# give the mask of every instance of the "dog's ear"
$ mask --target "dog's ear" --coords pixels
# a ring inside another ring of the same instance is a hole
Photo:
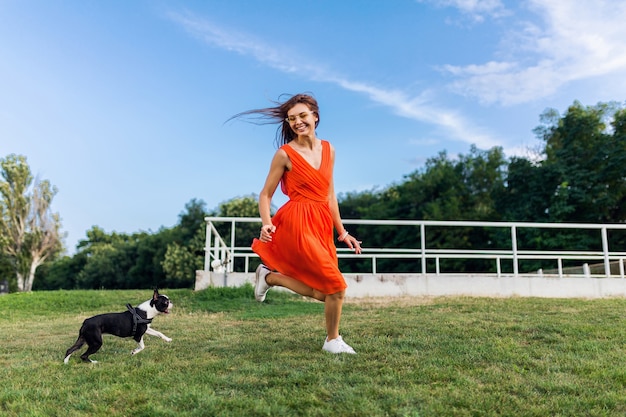
[[[158,288],[155,288],[154,291],[153,296],[153,300],[157,300],[159,296]]]

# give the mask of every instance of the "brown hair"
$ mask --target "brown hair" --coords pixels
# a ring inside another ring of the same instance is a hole
[[[279,101],[275,101],[276,106],[272,107],[251,110],[239,113],[229,119],[229,120],[240,117],[251,116],[256,116],[257,124],[267,124],[280,123],[276,133],[276,144],[279,147],[290,142],[296,138],[296,134],[294,133],[286,119],[289,110],[297,104],[302,103],[306,105],[317,117],[315,127],[317,128],[320,119],[319,108],[317,101],[312,95],[306,94],[299,94],[293,95],[281,103],[280,98],[286,94],[279,96]]]

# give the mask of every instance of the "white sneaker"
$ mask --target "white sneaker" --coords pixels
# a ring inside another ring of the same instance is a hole
[[[343,353],[356,354],[355,350],[350,346],[344,342],[341,336],[340,336],[335,339],[329,341],[327,337],[322,348],[325,351],[336,354]]]
[[[255,299],[260,302],[262,302],[265,300],[267,292],[272,286],[268,285],[265,279],[266,277],[271,271],[261,263],[256,270],[255,295]]]

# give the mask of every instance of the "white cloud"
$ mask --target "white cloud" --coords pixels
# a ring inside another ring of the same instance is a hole
[[[458,9],[463,15],[467,16],[472,20],[479,23],[484,21],[485,16],[496,18],[504,16],[508,14],[508,12],[500,0],[416,0],[420,3],[427,3],[432,4],[438,7],[453,7]]]
[[[626,3],[622,2],[594,0],[530,0],[529,9],[539,18],[538,22],[518,22],[514,25],[507,25],[515,28],[504,34],[501,53],[510,56],[509,60],[464,66],[444,66],[441,68],[459,78],[450,86],[458,93],[477,98],[484,103],[497,103],[508,105],[523,103],[550,96],[569,83],[606,76],[626,74]]]
[[[482,131],[456,112],[437,106],[428,99],[426,91],[417,97],[411,97],[402,91],[376,87],[363,82],[353,81],[327,70],[316,60],[313,67],[301,63],[311,61],[300,57],[292,51],[282,50],[274,44],[271,46],[248,35],[224,29],[205,19],[191,15],[172,14],[171,18],[182,26],[194,36],[211,45],[252,57],[262,63],[283,72],[307,74],[308,78],[315,81],[335,84],[346,90],[366,95],[371,101],[387,107],[400,116],[436,126],[446,137],[471,144],[483,149],[497,146],[498,142],[488,134]]]

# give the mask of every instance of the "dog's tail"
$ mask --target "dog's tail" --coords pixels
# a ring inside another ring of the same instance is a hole
[[[67,364],[72,353],[81,348],[86,342],[82,335],[79,335],[78,339],[76,341],[66,352],[64,363],[66,363]]]

